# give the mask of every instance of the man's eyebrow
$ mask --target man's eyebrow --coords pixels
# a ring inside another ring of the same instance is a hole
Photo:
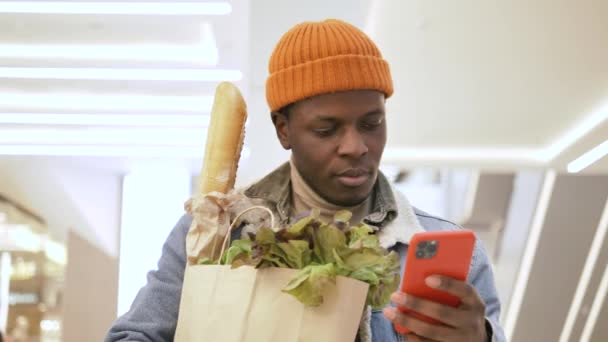
[[[382,109],[377,109],[370,111],[364,114],[363,116],[369,116],[385,114],[385,111]]]
[[[314,116],[314,120],[321,121],[329,121],[334,122],[332,121],[337,121],[336,117],[328,114],[317,114]]]
[[[319,121],[329,121],[333,122],[338,120],[336,117],[329,114],[316,114],[313,119]],[[369,116],[380,115],[385,114],[385,111],[381,109],[375,109],[361,115],[365,117]]]

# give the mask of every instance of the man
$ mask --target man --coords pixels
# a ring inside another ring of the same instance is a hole
[[[323,217],[330,217],[339,209],[350,209],[353,213],[353,220],[362,220],[378,229],[379,238],[383,246],[398,251],[402,257],[402,269],[410,237],[418,231],[460,229],[457,225],[414,209],[402,195],[395,191],[378,169],[386,141],[385,100],[394,93],[388,65],[373,42],[362,32],[353,26],[338,20],[329,20],[321,22],[308,22],[295,26],[281,38],[270,59],[266,92],[272,120],[281,146],[293,152],[290,161],[245,190],[246,196],[264,199],[284,224],[288,223],[295,214],[318,207]],[[462,305],[453,308],[397,292],[392,297],[393,303],[408,307],[444,322],[446,326],[434,326],[404,314],[390,306],[381,311],[364,314],[358,338],[363,341],[404,341],[393,328],[393,321],[413,331],[404,338],[408,341],[505,341],[499,322],[500,304],[496,293],[492,272],[486,253],[477,242],[467,283],[439,276],[428,277],[427,284],[461,297]],[[192,218],[184,216],[167,239],[157,270],[149,273],[147,285],[140,291],[129,312],[115,322],[105,341],[171,341],[175,330],[184,268],[186,264],[185,237]]]

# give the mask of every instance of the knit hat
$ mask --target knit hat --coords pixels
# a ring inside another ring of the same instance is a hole
[[[266,97],[271,111],[276,111],[290,104],[316,95],[351,90],[377,90],[383,92],[388,98],[394,91],[388,63],[383,58],[378,48],[366,34],[352,25],[336,19],[330,19],[320,22],[305,22],[297,25],[284,34],[273,51],[269,63],[269,76],[266,82]]]

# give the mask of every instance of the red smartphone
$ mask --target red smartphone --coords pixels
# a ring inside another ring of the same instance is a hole
[[[476,238],[473,232],[469,230],[458,230],[456,231],[443,231],[418,233],[413,236],[409,245],[404,274],[402,278],[401,291],[415,296],[455,307],[460,306],[460,299],[443,291],[431,288],[426,285],[425,280],[430,275],[444,275],[458,280],[465,281],[468,274]],[[442,325],[443,323],[419,313],[403,307],[397,307],[400,311],[423,321],[434,324]],[[403,335],[410,332],[407,328],[394,324],[395,330]]]

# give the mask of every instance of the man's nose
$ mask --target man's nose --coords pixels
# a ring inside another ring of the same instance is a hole
[[[351,157],[358,158],[364,155],[368,152],[368,148],[363,137],[358,130],[354,129],[347,129],[343,136],[342,136],[338,150],[338,154],[342,156],[347,156]]]

